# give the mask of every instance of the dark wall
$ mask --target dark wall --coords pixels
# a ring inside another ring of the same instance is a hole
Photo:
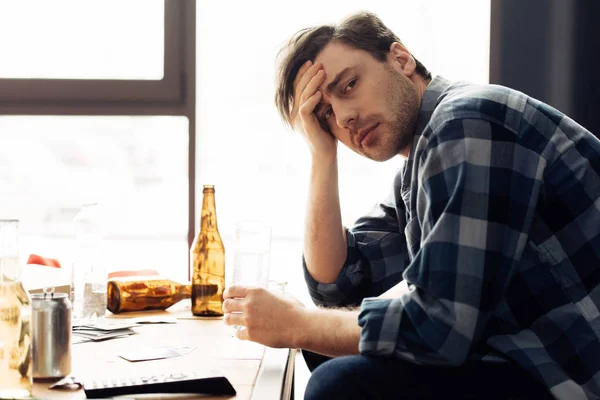
[[[491,0],[492,9],[491,18],[490,82],[504,85],[524,92],[540,100],[550,104],[571,117],[600,138],[600,0]]]

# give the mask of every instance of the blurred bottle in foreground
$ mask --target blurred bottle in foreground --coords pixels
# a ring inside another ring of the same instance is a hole
[[[71,300],[73,304],[73,316],[75,320],[84,319],[94,319],[105,315],[107,304],[107,284],[108,276],[107,271],[102,262],[102,246],[103,242],[100,211],[98,203],[83,204],[80,211],[73,220],[73,225],[78,245],[72,272]]]
[[[191,284],[182,284],[160,276],[134,276],[132,277],[115,278],[108,281],[107,296],[107,309],[113,313],[117,313],[133,311],[154,310],[164,310],[184,299],[191,297]]]
[[[20,277],[21,270],[20,266],[18,244],[18,220],[0,220],[0,398],[4,399],[13,398],[28,398],[32,393],[33,386],[32,371],[31,315],[32,311],[30,297],[23,287]]]
[[[190,253],[190,260],[192,275],[192,314],[198,316],[223,316],[222,306],[223,302],[223,294],[225,287],[225,249],[218,230],[214,186],[210,185],[203,185],[203,201],[201,215],[201,228],[192,245]]]

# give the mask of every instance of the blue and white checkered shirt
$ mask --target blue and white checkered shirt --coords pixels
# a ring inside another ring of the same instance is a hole
[[[547,386],[558,400],[600,398],[600,141],[578,124],[551,107],[514,90],[498,86],[452,83],[438,76],[431,81],[425,93],[409,158],[397,175],[389,197],[347,231],[348,256],[336,283],[325,284],[315,281],[304,267],[310,294],[317,304],[328,306],[362,305],[358,322],[362,329],[359,350],[363,355],[392,356],[427,365],[459,365],[468,359],[511,359]],[[395,299],[374,298],[404,280],[408,287],[404,294]]]

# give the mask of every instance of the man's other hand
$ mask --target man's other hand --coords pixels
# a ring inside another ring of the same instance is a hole
[[[295,348],[299,334],[306,318],[304,305],[295,299],[276,295],[263,288],[234,285],[225,289],[223,307],[225,324],[242,327],[237,331],[237,338],[244,340],[250,340],[268,346],[278,348]]]

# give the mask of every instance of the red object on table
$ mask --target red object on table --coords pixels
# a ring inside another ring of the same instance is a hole
[[[129,270],[115,271],[108,274],[109,279],[118,277],[141,276],[154,276],[159,275],[156,270],[148,269],[142,270]],[[30,254],[26,264],[31,264],[54,267],[55,268],[61,268],[60,262],[56,259],[45,257],[35,254]]]
[[[30,254],[29,258],[28,259],[27,264],[32,264],[48,266],[56,268],[61,268],[61,266],[58,260],[56,259],[45,257],[35,254]]]

